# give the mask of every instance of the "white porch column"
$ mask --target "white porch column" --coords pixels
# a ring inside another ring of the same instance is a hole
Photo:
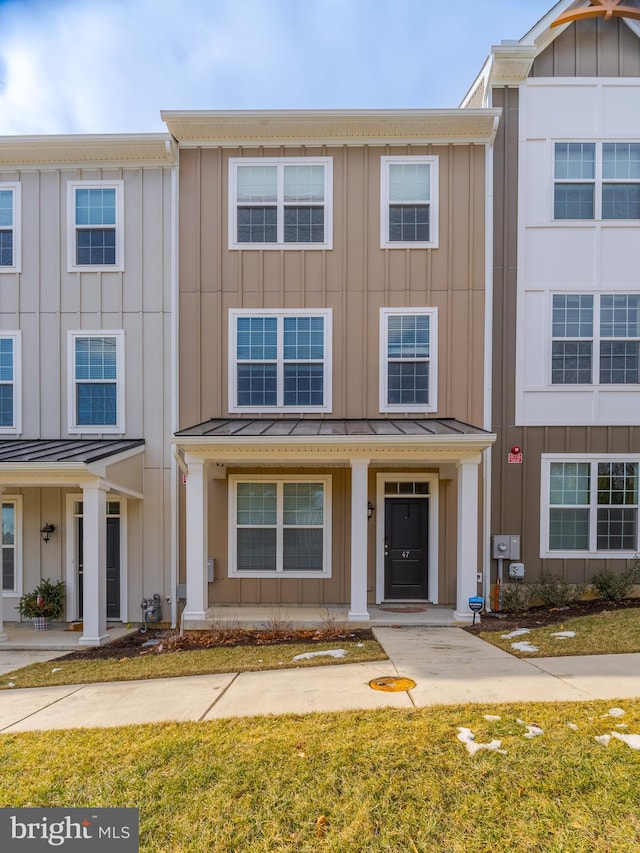
[[[457,469],[458,504],[457,525],[457,572],[455,621],[472,622],[473,615],[468,605],[468,598],[477,594],[478,548],[478,468],[480,460],[480,455],[460,463]]]
[[[8,640],[8,635],[4,632],[3,625],[3,598],[2,583],[0,579],[0,642]],[[0,486],[0,516],[1,514],[1,500],[4,493],[4,487]],[[15,573],[19,570],[16,564],[14,568]]]
[[[106,608],[106,487],[101,481],[82,486],[83,496],[83,632],[78,645],[99,646],[107,642]]]
[[[368,559],[367,536],[367,522],[368,472],[369,460],[351,460],[351,469],[352,473],[351,484],[351,600],[348,620],[360,622],[369,621],[370,617],[367,607],[367,569]]]
[[[205,620],[208,603],[207,572],[208,542],[208,484],[206,460],[186,454],[185,460],[188,468],[186,491],[186,603],[182,618],[192,620]]]

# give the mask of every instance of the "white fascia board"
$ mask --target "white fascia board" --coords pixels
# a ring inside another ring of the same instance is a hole
[[[21,169],[30,168],[95,164],[105,168],[109,166],[174,166],[177,161],[177,145],[168,133],[152,134],[113,134],[8,136],[0,137],[0,166],[7,167],[13,165]]]

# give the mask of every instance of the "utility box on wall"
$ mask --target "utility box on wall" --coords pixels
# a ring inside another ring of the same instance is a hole
[[[494,535],[492,538],[492,559],[499,559],[520,560],[520,536],[508,535]]]

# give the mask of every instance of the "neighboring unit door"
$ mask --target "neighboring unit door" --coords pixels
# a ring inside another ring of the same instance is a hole
[[[409,499],[408,498],[385,498],[385,599],[428,599],[428,499]]]
[[[106,572],[106,615],[107,619],[120,619],[120,517],[109,517],[105,520],[107,525],[106,534],[107,539]],[[78,610],[79,618],[82,619],[83,613],[83,517],[77,517],[78,541],[77,551],[78,559]]]

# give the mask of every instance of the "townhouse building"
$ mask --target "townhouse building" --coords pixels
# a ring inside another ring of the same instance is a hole
[[[140,597],[171,590],[171,364],[171,337],[175,171],[175,147],[167,134],[143,135],[7,137],[0,138],[0,487],[2,506],[2,619],[17,620],[17,599],[44,578],[66,581],[66,621],[83,620],[79,644],[100,645],[107,640],[107,618],[124,622],[140,619]]]

